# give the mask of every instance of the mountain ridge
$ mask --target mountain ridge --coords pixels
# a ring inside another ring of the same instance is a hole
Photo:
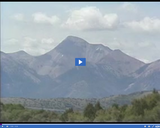
[[[126,94],[131,92],[140,91],[156,88],[159,89],[159,85],[160,71],[159,61],[148,64],[143,63],[143,62],[124,53],[120,50],[113,50],[108,47],[101,44],[90,44],[86,41],[78,37],[72,36],[68,36],[56,47],[48,52],[42,55],[38,56],[32,56],[22,51],[14,53],[9,53],[2,54],[2,65],[3,77],[2,82],[3,86],[2,91],[5,90],[4,96],[8,95],[10,96],[14,95],[21,96],[23,94],[27,96],[25,90],[27,86],[29,87],[33,86],[32,97],[52,97],[64,97],[87,98],[99,98],[112,95],[122,94]],[[75,67],[75,58],[86,58],[87,62],[86,67]],[[137,73],[139,72],[145,75],[146,70],[149,65],[149,71],[146,78],[141,76],[144,76]],[[39,84],[35,83],[35,78],[39,80]],[[13,91],[7,88],[13,88]],[[21,88],[21,90],[16,90],[17,88]],[[12,81],[14,78],[16,81]],[[34,95],[34,90],[35,92],[36,95]],[[30,81],[30,83],[27,82]]]

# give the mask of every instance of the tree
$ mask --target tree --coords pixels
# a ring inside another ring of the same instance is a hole
[[[3,107],[4,106],[2,102],[0,102],[0,111],[2,111]]]
[[[157,94],[158,92],[159,91],[154,88],[152,92],[154,93],[152,94]]]
[[[70,121],[69,120],[68,116],[70,113],[74,113],[73,109],[71,108],[69,109],[68,109],[61,115],[60,120],[64,122]]]
[[[101,107],[99,100],[95,105],[95,110],[96,112],[104,108]]]
[[[144,110],[149,108],[148,107],[146,100],[144,98],[142,99],[135,99],[132,103],[132,111],[134,115],[138,116],[142,115],[143,117],[144,113]]]
[[[90,103],[89,103],[84,110],[84,117],[86,117],[90,120],[88,121],[93,121],[95,117],[95,113],[96,113],[94,106]]]
[[[86,119],[83,115],[83,113],[76,111],[73,113],[69,113],[68,116],[68,121],[71,122],[83,122],[87,121],[87,117]]]
[[[116,103],[115,102],[112,106],[112,108],[114,108],[118,109],[119,107],[120,106]]]

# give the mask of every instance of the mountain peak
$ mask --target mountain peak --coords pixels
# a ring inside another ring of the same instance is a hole
[[[77,36],[74,36],[70,35],[65,38],[67,39],[79,39],[83,40],[83,39]]]
[[[87,47],[88,44],[89,46],[89,43],[83,39],[75,36],[69,36],[63,40],[55,49],[61,53],[67,55],[67,54],[74,55],[75,55],[75,53],[79,55],[81,54],[83,50]]]
[[[83,39],[79,37],[73,36],[69,36],[65,38],[62,42],[63,43],[70,43],[74,44],[72,43],[77,44],[77,43],[80,44],[90,44],[88,42]]]
[[[21,50],[17,52],[14,53],[24,54],[27,54],[25,51]]]
[[[8,53],[11,55],[29,55],[29,54],[22,50],[12,53]]]
[[[79,37],[70,35],[65,38],[67,39],[74,39],[75,37],[75,39],[79,38],[82,39]]]

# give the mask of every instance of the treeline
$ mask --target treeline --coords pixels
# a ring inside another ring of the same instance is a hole
[[[2,108],[1,115],[1,122],[56,122],[60,121],[58,115],[56,113],[49,111],[41,110],[37,110],[27,109],[22,106],[23,105],[17,104],[2,104],[1,102],[1,110]]]
[[[154,89],[152,94],[150,94],[140,99],[136,99],[132,101],[131,105],[126,105],[120,106],[117,104],[113,104],[111,108],[105,109],[102,108],[99,102],[98,102],[94,105],[93,105],[89,103],[85,108],[83,112],[74,111],[72,108],[65,111],[64,113],[60,114],[54,113],[56,112],[41,110],[32,110],[24,108],[22,105],[4,104],[1,103],[1,114],[2,122],[61,122],[111,122],[160,122],[160,94]]]

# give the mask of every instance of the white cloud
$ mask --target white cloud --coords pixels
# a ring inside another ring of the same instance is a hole
[[[35,44],[37,40],[30,37],[24,37],[24,40],[22,46],[26,48],[30,48],[31,47]]]
[[[13,45],[17,43],[18,41],[19,40],[13,38],[6,41],[8,42],[5,43]]]
[[[51,38],[43,38],[41,41],[42,44],[51,44],[55,41]]]
[[[36,39],[29,37],[24,37],[24,39],[28,42],[33,42],[38,41]]]
[[[139,21],[133,21],[125,23],[126,26],[136,31],[149,32],[160,32],[160,19],[156,18],[145,17],[145,18]]]
[[[5,49],[5,52],[13,52],[23,50],[28,53],[32,55],[41,55],[51,50],[57,45],[54,40],[53,38],[44,38],[38,39],[30,37],[24,37],[20,39],[14,39],[14,38],[6,40],[4,41],[7,42],[3,44],[3,49]]]
[[[55,15],[54,15],[50,17],[43,13],[39,12],[36,13],[35,12],[32,16],[35,23],[44,23],[53,25],[54,24],[59,22],[60,21],[59,17],[58,17]]]
[[[132,13],[137,13],[138,12],[138,8],[135,4],[127,2],[124,2],[121,6],[120,8],[125,11],[134,12]]]
[[[155,47],[154,43],[153,43],[149,41],[144,41],[146,42],[141,42],[136,45],[139,47],[144,48],[148,47],[149,48],[154,48]]]
[[[36,39],[29,37],[24,37],[24,40],[22,45],[22,49],[28,53],[32,54],[33,55],[39,55],[43,54],[47,52],[55,47],[54,40],[53,38],[46,38]]]
[[[24,15],[20,13],[14,15],[11,17],[15,20],[19,21],[23,21],[24,19]]]
[[[107,14],[103,15],[97,7],[83,7],[85,8],[80,8],[82,9],[72,11],[69,17],[65,23],[61,25],[63,26],[62,27],[71,29],[80,30],[111,30],[116,29],[118,27],[119,21],[117,14]]]

